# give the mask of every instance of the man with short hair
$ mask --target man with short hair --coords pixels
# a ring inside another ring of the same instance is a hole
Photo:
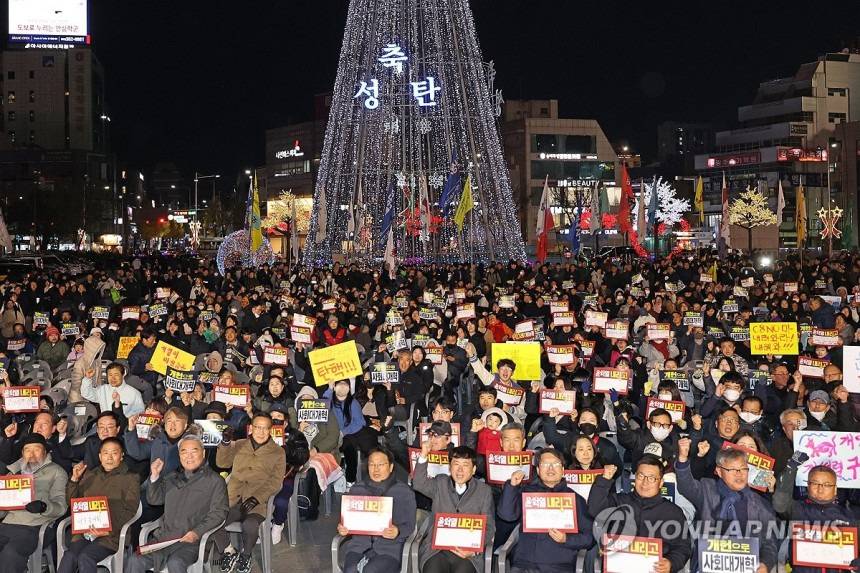
[[[618,512],[626,518],[635,516],[635,524],[618,523],[622,531],[605,531],[609,534],[634,531],[636,536],[647,537],[659,536],[663,538],[663,553],[655,568],[655,573],[677,573],[682,570],[689,560],[692,552],[686,518],[683,512],[676,504],[662,497],[661,490],[663,486],[664,467],[661,459],[651,455],[644,455],[639,461],[635,470],[633,491],[629,493],[615,492],[614,480],[618,467],[611,465],[604,466],[604,474],[596,479],[589,492],[588,509],[592,518],[596,519],[606,510],[627,505],[633,509],[632,515]],[[677,532],[677,535],[661,535],[662,532]],[[600,521],[609,525],[609,518]]]
[[[433,503],[431,520],[435,523],[436,515],[443,513],[454,513],[475,514],[487,516],[485,539],[492,540],[495,531],[493,498],[489,487],[484,483],[474,478],[477,467],[476,463],[477,455],[474,450],[465,446],[454,448],[449,455],[449,468],[450,476],[441,474],[430,479],[427,472],[427,457],[432,448],[429,441],[422,446],[422,451],[416,463],[413,484],[414,490],[432,499]],[[432,533],[422,539],[419,554],[419,566],[422,573],[459,573],[473,569],[477,572],[483,570],[483,551],[447,550],[431,549]]]
[[[42,434],[33,432],[23,439],[21,458],[9,466],[8,473],[12,474],[32,476],[34,482],[32,499],[23,509],[6,511],[0,527],[0,570],[12,573],[19,573],[25,570],[29,557],[37,547],[39,530],[42,525],[54,522],[68,510],[65,492],[68,477],[65,471],[51,460],[47,442]]]
[[[157,332],[151,327],[147,326],[141,331],[139,342],[133,347],[128,356],[129,372],[147,382],[151,387],[155,388],[158,380],[158,373],[153,368],[151,360],[158,342]]]
[[[176,443],[189,426],[188,414],[184,409],[177,407],[171,407],[164,415],[161,426],[153,429],[150,440],[140,441],[137,437],[136,425],[139,415],[134,415],[128,421],[128,425],[124,438],[128,456],[139,461],[162,459],[165,471],[169,472],[179,467],[180,462]]]
[[[145,408],[141,393],[125,382],[125,366],[113,361],[106,369],[107,384],[93,385],[95,371],[91,369],[83,379],[81,386],[81,394],[83,398],[97,404],[102,412],[106,412],[114,408],[121,408],[124,416],[129,417],[143,412]]]
[[[151,462],[149,479],[144,483],[148,502],[153,505],[164,505],[162,524],[153,542],[179,538],[179,542],[157,551],[144,555],[133,555],[126,563],[126,573],[144,573],[148,570],[159,571],[166,566],[168,573],[186,573],[187,567],[197,560],[198,546],[202,535],[218,526],[226,517],[229,510],[226,482],[205,463],[205,450],[202,440],[197,435],[189,434],[182,437],[178,443],[180,466],[175,472],[166,471],[165,464],[160,457]]]
[[[564,455],[556,449],[542,449],[537,457],[537,479],[524,484],[525,474],[519,470],[505,483],[497,510],[500,517],[507,521],[518,521],[523,518],[522,493],[558,493],[573,494],[575,500],[576,522],[579,533],[568,533],[551,528],[548,533],[528,533],[521,531],[513,560],[512,573],[534,573],[553,572],[564,573],[575,570],[577,553],[581,549],[587,549],[593,545],[592,524],[584,498],[569,490],[564,475]]]
[[[769,524],[777,520],[770,503],[748,487],[749,470],[746,453],[739,450],[721,449],[716,456],[716,473],[719,479],[704,478],[696,481],[691,473],[689,459],[691,440],[683,437],[678,444],[678,457],[675,465],[678,491],[691,502],[696,510],[696,518],[710,530],[716,527],[717,535],[726,534],[738,537],[752,537],[751,531],[767,532]],[[759,564],[756,573],[766,573],[776,565],[778,548],[775,539],[763,535],[760,539]]]

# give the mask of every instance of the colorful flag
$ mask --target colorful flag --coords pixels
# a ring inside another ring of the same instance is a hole
[[[619,207],[618,220],[619,229],[621,233],[625,234],[631,231],[630,218],[631,214],[630,209],[630,201],[634,198],[632,186],[626,164],[622,163],[622,190]]]
[[[778,186],[777,209],[776,213],[777,217],[777,226],[781,225],[783,221],[783,211],[785,207],[785,201],[783,189],[781,179],[778,182]]]
[[[461,186],[461,176],[458,165],[456,150],[452,152],[451,167],[450,172],[439,198],[439,206],[443,217],[446,217],[455,193]]]
[[[806,236],[807,224],[807,212],[805,198],[805,193],[802,184],[798,188],[796,198],[796,221],[797,243],[798,248],[803,248]]]
[[[474,203],[472,195],[471,179],[471,175],[468,175],[466,179],[465,185],[461,196],[460,201],[454,216],[454,220],[458,228],[459,232],[462,232],[466,215],[474,208]]]
[[[576,199],[577,201],[575,214],[570,217],[569,233],[571,238],[571,249],[574,255],[578,255],[580,248],[580,232],[579,219],[583,209],[581,192],[577,187],[576,194]]]
[[[251,191],[251,204],[249,225],[251,253],[255,253],[262,245],[263,239],[262,237],[261,224],[260,208],[255,175],[252,182]]]
[[[724,258],[727,254],[727,250],[731,247],[730,224],[729,201],[729,192],[726,181],[725,173],[723,171],[722,186],[722,210],[719,235],[718,240],[718,246],[720,258]]]
[[[394,230],[392,226],[389,226],[383,260],[388,265],[389,273],[389,277],[393,279],[395,275],[396,264],[396,260],[394,252]]]
[[[694,204],[695,208],[699,215],[700,225],[704,225],[704,213],[703,190],[703,180],[702,176],[699,176],[696,182]]]
[[[548,233],[554,226],[554,219],[550,209],[550,197],[548,183],[548,177],[547,175],[538,210],[535,233],[537,238],[537,260],[542,264],[546,259],[547,253]]]

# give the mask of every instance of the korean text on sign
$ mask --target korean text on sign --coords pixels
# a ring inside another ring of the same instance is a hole
[[[359,376],[363,373],[358,355],[355,341],[348,341],[343,343],[311,351],[309,357],[316,385],[319,386],[355,376]]]

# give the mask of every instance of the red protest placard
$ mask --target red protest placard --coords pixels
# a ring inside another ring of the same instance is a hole
[[[604,469],[598,469],[596,470],[565,470],[564,477],[569,489],[580,495],[582,498],[587,500],[590,490],[596,479],[604,474]]]
[[[393,503],[393,498],[389,497],[344,495],[342,499],[340,524],[349,530],[350,535],[380,535],[392,525]]]
[[[71,519],[71,530],[72,534],[84,534],[93,529],[99,532],[109,533],[112,529],[112,525],[110,515],[107,497],[103,496],[93,496],[95,497],[75,498],[70,499]]]
[[[569,533],[578,533],[576,514],[576,494],[572,492],[568,493],[544,492],[523,492],[522,497],[522,511],[523,517],[522,532],[527,533],[546,533],[551,529]]]
[[[575,405],[576,391],[570,391],[545,389],[540,391],[539,400],[539,413],[544,413],[549,414],[551,409],[556,408],[560,414],[572,414],[575,409]]]
[[[33,500],[35,483],[32,476],[16,475],[2,475],[0,478],[0,510],[18,510],[22,509]]]
[[[684,416],[686,405],[683,401],[668,401],[655,398],[648,398],[646,408],[646,418],[648,418],[653,410],[660,408],[665,410],[670,414],[672,422],[675,423],[684,418]]]
[[[829,525],[824,526],[805,523],[792,523],[792,557],[791,564],[796,567],[809,567],[822,570],[829,569],[835,569],[854,570],[850,563],[858,557],[858,528]]]
[[[433,526],[432,541],[431,546],[433,550],[460,550],[474,552],[483,552],[487,521],[487,516],[474,514],[457,514],[439,513],[435,515]]]
[[[487,482],[493,484],[503,484],[510,479],[514,472],[518,471],[522,471],[525,475],[524,481],[530,481],[532,474],[532,468],[533,452],[529,451],[521,452],[487,452],[486,456],[487,478]]]
[[[4,408],[7,413],[31,413],[40,411],[39,405],[39,401],[41,389],[39,386],[15,386],[3,388],[3,394]]]
[[[447,451],[430,451],[427,457],[427,473],[430,478],[443,474],[450,475],[449,459],[449,455]],[[415,448],[409,448],[410,475],[414,475],[415,468],[422,449]]]

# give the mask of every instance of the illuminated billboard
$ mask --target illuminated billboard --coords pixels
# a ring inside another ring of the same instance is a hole
[[[87,0],[9,0],[9,44],[22,44],[28,48],[68,48],[90,43],[91,39],[88,32],[88,11]]]

